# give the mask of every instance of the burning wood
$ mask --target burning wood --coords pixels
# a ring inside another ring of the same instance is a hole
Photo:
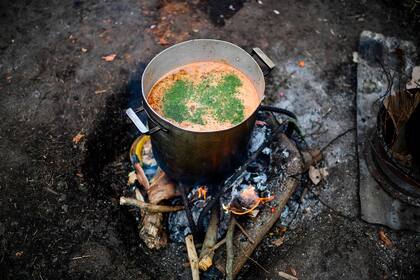
[[[227,206],[223,205],[223,209],[227,212],[230,212],[236,215],[244,215],[252,213],[258,206],[273,200],[275,196],[263,197],[259,197],[255,190],[254,186],[250,185],[243,190],[232,198],[231,202]]]

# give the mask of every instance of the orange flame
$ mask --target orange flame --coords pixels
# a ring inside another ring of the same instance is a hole
[[[207,187],[205,186],[200,186],[197,191],[197,194],[199,199],[202,198],[204,200],[206,200],[207,196]]]

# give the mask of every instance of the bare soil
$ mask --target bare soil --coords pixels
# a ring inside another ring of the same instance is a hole
[[[344,99],[353,107],[356,68],[351,59],[351,53],[356,50],[359,33],[365,29],[413,40],[419,48],[420,39],[417,19],[408,7],[389,1],[274,1],[263,0],[263,6],[254,1],[139,1],[131,0],[111,1],[1,1],[0,6],[0,112],[2,119],[0,127],[0,274],[2,279],[187,279],[191,273],[183,266],[187,258],[182,245],[172,244],[165,250],[153,253],[142,244],[136,233],[136,222],[127,209],[118,205],[117,198],[124,193],[128,170],[128,150],[137,133],[122,113],[125,108],[139,105],[140,75],[147,62],[162,49],[174,43],[191,38],[218,38],[233,42],[247,49],[258,45],[277,61],[302,56],[307,49],[318,62],[318,78],[324,80],[331,95],[342,86],[335,77],[341,76],[351,87]],[[307,218],[302,217],[281,248],[271,246],[268,239],[253,257],[269,270],[267,274],[254,264],[242,271],[241,279],[278,279],[277,272],[293,266],[301,279],[416,279],[420,273],[419,234],[386,230],[394,243],[392,248],[384,248],[377,236],[378,227],[366,224],[357,219],[344,218],[327,207],[320,206],[322,211]],[[276,85],[288,78],[275,71],[267,81],[267,103],[275,102],[277,97]],[[358,214],[356,199],[342,209],[346,215]],[[339,182],[345,171],[336,170],[331,180]],[[116,53],[114,61],[106,61],[101,57]],[[79,132],[83,135],[79,142],[72,140]],[[350,169],[358,164],[354,161],[349,163]]]

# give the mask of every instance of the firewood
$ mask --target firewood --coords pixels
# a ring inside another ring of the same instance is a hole
[[[284,180],[283,187],[284,191],[281,196],[277,196],[275,201],[276,205],[271,211],[267,211],[267,215],[270,215],[265,223],[256,230],[252,231],[248,230],[248,233],[252,236],[256,243],[239,243],[238,246],[237,258],[234,264],[233,275],[235,278],[243,266],[256,248],[279,218],[284,207],[300,182],[293,175],[302,173],[303,170],[308,162],[304,163],[297,147],[288,137],[281,133],[279,140],[280,147],[288,151],[289,151],[290,157],[289,163],[286,168],[286,174],[291,175]],[[244,244],[241,247],[240,244]]]
[[[306,167],[313,163],[310,160],[304,163],[297,147],[286,135],[280,134],[278,138],[278,144],[280,149],[286,150],[290,153],[288,163],[285,172],[288,175],[280,185],[274,185],[272,192],[275,196],[275,199],[271,202],[274,206],[269,209],[262,209],[256,220],[249,220],[244,228],[248,234],[254,241],[254,243],[248,242],[241,242],[239,238],[233,238],[233,244],[235,248],[234,254],[233,275],[233,279],[237,276],[243,266],[250,258],[250,257],[259,244],[278,220],[284,207],[300,182],[296,176],[303,173]],[[215,261],[218,269],[221,267],[221,263],[225,263],[222,257]]]
[[[233,245],[233,241],[234,229],[236,224],[236,220],[232,215],[230,221],[230,222],[226,235],[226,280],[233,280],[233,268],[234,260]]]
[[[152,213],[148,212],[143,209],[140,209],[142,218],[139,227],[138,225],[139,231],[139,235],[149,249],[159,249],[165,247],[168,241],[167,234],[164,227],[164,218],[163,213]],[[139,190],[136,187],[135,192],[135,196],[136,200],[144,202],[144,198]]]
[[[150,186],[147,190],[148,197],[151,204],[158,204],[164,200],[169,200],[178,196],[180,196],[180,193],[174,182],[159,168],[154,178],[150,181]]]
[[[198,280],[200,279],[199,272],[199,267],[198,265],[199,261],[194,243],[192,235],[188,235],[185,237],[185,241],[187,249],[188,256],[192,273],[192,276],[193,280]]]
[[[148,212],[153,213],[159,213],[174,212],[179,211],[184,209],[184,206],[175,206],[159,205],[148,203],[132,198],[124,197],[120,197],[120,205],[128,205],[135,206]]]
[[[215,206],[212,210],[209,225],[206,233],[201,252],[200,253],[199,266],[200,270],[206,271],[212,264],[213,262],[214,251],[213,247],[214,247],[217,241],[218,224],[219,218],[219,208]]]

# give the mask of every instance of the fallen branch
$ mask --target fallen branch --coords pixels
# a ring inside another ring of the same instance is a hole
[[[214,252],[213,248],[217,241],[218,224],[219,218],[219,207],[214,207],[212,210],[209,225],[205,237],[200,255],[199,266],[200,270],[206,271],[211,266],[213,262]]]
[[[185,241],[187,249],[188,256],[192,273],[192,276],[193,280],[198,280],[200,279],[199,275],[198,258],[192,235],[188,235],[185,237]]]
[[[153,213],[161,213],[174,212],[179,211],[184,209],[184,207],[182,206],[177,206],[157,205],[148,203],[132,198],[124,197],[120,197],[120,205],[128,205],[135,206],[148,212]]]

